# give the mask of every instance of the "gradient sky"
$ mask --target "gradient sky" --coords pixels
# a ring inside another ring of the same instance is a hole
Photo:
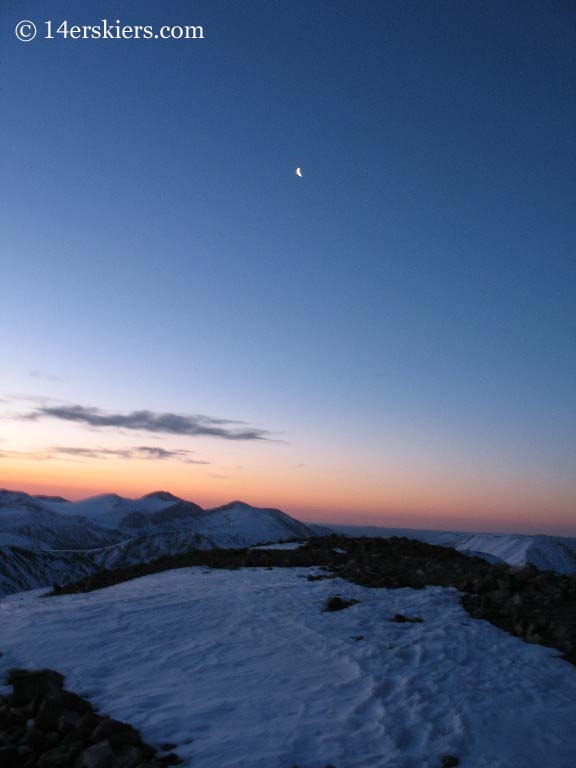
[[[96,2],[5,0],[0,8],[0,240],[1,280],[0,485],[35,492],[56,492],[72,498],[110,491],[136,496],[162,487],[206,506],[240,498],[252,503],[277,506],[305,520],[478,530],[576,532],[576,6],[567,0],[521,1],[232,0]],[[97,24],[104,18],[132,25],[202,24],[205,40],[44,40],[44,21]],[[35,21],[40,35],[30,43],[18,42],[13,31],[20,18]]]

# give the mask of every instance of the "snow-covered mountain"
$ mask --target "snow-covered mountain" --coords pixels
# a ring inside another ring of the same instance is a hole
[[[202,520],[202,533],[214,540],[228,542],[218,546],[246,546],[292,538],[307,538],[314,534],[311,528],[277,509],[269,508],[262,509],[253,507],[240,501],[235,501],[208,511]]]
[[[209,510],[164,491],[155,492],[138,499],[127,499],[114,494],[106,494],[71,503],[59,497],[33,496],[24,493],[0,490],[0,594],[73,580],[102,568],[121,567],[195,549],[243,547],[316,535],[311,528],[276,509],[260,509],[238,501]]]
[[[158,491],[136,499],[124,498],[116,494],[104,494],[75,502],[45,501],[44,505],[56,513],[68,516],[79,516],[97,525],[105,528],[140,534],[144,532],[172,529],[175,523],[181,525],[203,514],[204,510],[196,504],[181,499],[165,491]]]
[[[0,545],[13,545],[35,550],[70,549],[80,549],[107,546],[121,541],[123,537],[121,533],[101,526],[71,510],[65,515],[61,511],[73,506],[64,500],[58,501],[44,497],[34,497],[24,493],[0,490]]]
[[[34,551],[13,546],[0,546],[0,596],[50,585],[74,581],[91,574],[97,569],[94,560],[89,556],[81,552],[71,552],[61,553]]]
[[[244,547],[329,534],[331,529],[302,523],[277,509],[259,508],[237,501],[209,510],[164,491],[153,492],[138,499],[130,499],[108,493],[72,503],[59,497],[33,496],[19,492],[0,490],[0,595],[50,584],[72,581],[102,568],[123,567],[197,549]],[[333,526],[333,530],[355,536],[407,536],[435,544],[453,547],[465,553],[479,555],[492,562],[503,561],[513,565],[533,564],[540,568],[565,573],[576,573],[576,539],[551,536],[508,535],[352,526]]]
[[[165,491],[154,492],[138,499],[129,499],[113,494],[105,494],[74,502],[52,497],[31,496],[22,492],[0,491],[0,545],[14,545],[36,550],[94,549],[119,543],[133,538],[175,532],[208,536],[215,546],[244,546],[296,537],[304,538],[311,535],[311,528],[278,510],[257,508],[242,502],[236,501],[214,509],[206,510],[192,502],[181,499]]]
[[[530,563],[542,570],[551,570],[564,574],[576,573],[576,538],[541,535],[476,533],[407,529],[357,526],[333,526],[334,530],[352,536],[380,536],[384,537],[403,536],[420,540],[432,544],[452,547],[464,553],[482,557],[491,562],[505,562],[511,565],[520,566]]]

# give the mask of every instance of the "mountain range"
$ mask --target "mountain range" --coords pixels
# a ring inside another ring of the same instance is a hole
[[[121,567],[195,549],[246,547],[265,543],[307,538],[319,532],[276,509],[256,508],[239,500],[207,510],[192,502],[181,499],[165,491],[154,492],[137,499],[124,498],[115,494],[101,495],[75,502],[58,497],[29,495],[18,491],[0,490],[0,595],[76,579],[102,568]]]
[[[0,490],[0,595],[76,580],[103,568],[118,568],[199,549],[248,547],[262,544],[299,540],[335,532],[356,536],[403,536],[457,549],[466,554],[480,556],[492,562],[502,561],[518,567],[530,562],[541,569],[567,574],[576,572],[576,538],[538,535],[475,533],[335,525],[330,528],[303,523],[275,508],[258,508],[237,500],[209,510],[165,491],[154,492],[137,499],[125,498],[115,494],[105,494],[73,502],[57,496],[31,495],[19,491]]]

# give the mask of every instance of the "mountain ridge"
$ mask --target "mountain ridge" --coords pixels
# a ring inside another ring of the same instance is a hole
[[[0,494],[0,595],[54,583],[62,583],[102,569],[123,567],[189,551],[193,549],[240,548],[263,544],[311,537],[316,531],[278,509],[253,507],[245,502],[235,501],[207,510],[193,502],[182,499],[166,491],[156,491],[135,499],[128,499],[115,494],[102,494],[73,502],[58,497],[34,496],[22,492],[3,489]]]

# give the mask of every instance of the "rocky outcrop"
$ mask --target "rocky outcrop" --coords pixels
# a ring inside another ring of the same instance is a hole
[[[473,617],[486,620],[530,643],[537,643],[558,649],[566,660],[576,664],[576,576],[559,576],[550,572],[540,571],[532,565],[521,568],[508,568],[483,579],[474,579],[462,585],[465,592],[461,599],[463,605]]]
[[[174,753],[158,755],[157,750],[143,741],[138,731],[130,725],[96,713],[90,702],[64,688],[64,677],[56,671],[46,669],[35,671],[12,669],[6,681],[13,689],[13,694],[0,698],[0,765],[4,768],[157,768],[182,763],[181,759]]]

